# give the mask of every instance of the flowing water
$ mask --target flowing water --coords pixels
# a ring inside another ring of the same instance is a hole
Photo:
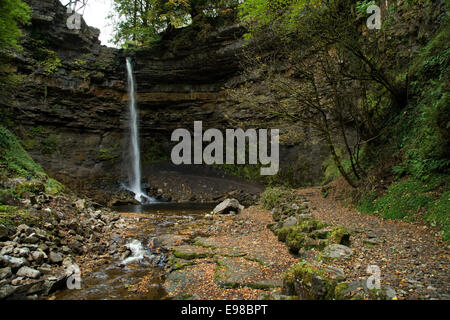
[[[55,294],[56,299],[149,299],[161,299],[165,297],[166,293],[162,286],[164,279],[164,267],[167,257],[167,251],[163,248],[155,248],[155,243],[159,243],[163,238],[170,241],[178,236],[186,236],[190,229],[205,221],[204,216],[214,208],[215,204],[200,204],[158,203],[143,192],[141,182],[138,118],[136,99],[136,89],[131,58],[126,58],[128,80],[129,98],[130,155],[129,185],[125,187],[135,194],[135,199],[144,204],[118,207],[113,208],[128,218],[135,219],[136,223],[129,226],[126,246],[130,252],[129,256],[123,256],[116,248],[110,249],[110,260],[101,266],[94,266],[91,271],[86,265],[82,269],[81,290],[62,290]],[[92,256],[93,261],[98,258]]]
[[[108,263],[95,267],[91,270],[82,267],[81,282],[81,290],[64,290],[54,293],[57,300],[92,300],[141,299],[152,300],[165,299],[166,293],[162,286],[165,277],[164,266],[165,254],[157,253],[152,248],[155,239],[174,238],[181,235],[185,236],[191,228],[199,224],[206,223],[204,217],[208,213],[214,208],[215,204],[199,204],[155,203],[155,204],[123,206],[113,208],[124,216],[136,218],[136,227],[129,232],[133,235],[127,241],[126,245],[132,253],[124,259],[111,259]],[[137,292],[135,290],[140,287],[145,282],[145,290]]]
[[[128,82],[129,104],[129,117],[130,139],[130,156],[131,162],[130,164],[131,168],[129,171],[129,190],[135,194],[135,199],[142,203],[154,201],[146,195],[142,190],[141,181],[140,153],[139,144],[139,138],[138,117],[136,99],[136,87],[134,78],[132,61],[130,57],[126,57],[126,62]]]

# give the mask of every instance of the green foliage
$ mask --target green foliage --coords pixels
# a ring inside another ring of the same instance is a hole
[[[373,192],[367,193],[363,196],[358,205],[358,208],[361,212],[375,214],[388,219],[404,219],[410,221],[425,218],[431,225],[439,225],[444,233],[444,238],[448,239],[450,230],[450,206],[449,191],[445,191],[440,195],[435,191],[441,188],[447,189],[448,182],[443,178],[439,176],[435,176],[426,181],[412,178],[404,179],[390,185],[384,194],[379,197]]]
[[[88,62],[87,60],[79,59],[75,59],[72,64],[72,69],[71,73],[79,77],[84,80],[88,79],[90,75],[90,74],[86,67],[87,67]]]
[[[259,181],[263,180],[266,181],[270,181],[274,179],[274,176],[267,176],[263,177],[260,173],[261,165],[255,165],[247,164],[243,165],[231,164],[223,164],[221,165],[215,165],[213,166],[224,172],[231,175],[244,179],[248,181]]]
[[[119,156],[106,149],[107,148],[103,148],[99,150],[98,159],[102,161],[110,161],[115,159]]]
[[[56,180],[52,178],[50,178],[47,181],[46,185],[45,183],[45,192],[48,194],[57,194],[64,190],[64,186],[59,182]]]
[[[219,16],[228,14],[230,10],[237,6],[240,0],[115,0],[113,3],[114,14],[109,17],[115,22],[115,43],[122,43],[125,48],[129,48],[147,46],[160,40],[162,32],[168,29],[184,27],[194,23],[198,25],[208,26],[203,20],[215,18]]]
[[[409,127],[411,128],[403,138],[403,148],[405,156],[403,172],[427,179],[431,174],[448,172],[450,164],[450,59],[450,19],[447,17],[442,26],[440,31],[420,52],[413,65],[412,71],[416,78],[413,84],[414,91],[418,93],[417,107],[412,110],[409,119]]]
[[[450,240],[450,191],[446,191],[435,201],[429,204],[427,213],[426,214],[426,220],[433,226],[438,225],[443,231],[443,236],[446,241]]]
[[[290,196],[292,192],[289,190],[285,188],[281,187],[269,187],[261,194],[259,202],[263,207],[264,208],[269,210],[279,205],[284,201],[286,197]]]
[[[28,25],[31,17],[31,10],[27,4],[20,0],[0,0],[0,49],[9,48],[19,48],[18,41],[22,35],[19,25]]]
[[[40,222],[37,217],[30,214],[27,210],[19,208],[15,206],[0,205],[0,224],[12,229],[21,224],[26,224],[32,226],[36,225]]]
[[[62,63],[56,52],[48,48],[48,42],[47,38],[35,33],[31,37],[26,44],[26,47],[31,51],[32,55],[36,62],[36,66],[38,69],[38,71],[47,76],[54,74],[62,65]]]
[[[361,14],[362,15],[366,15],[367,9],[368,7],[372,5],[376,5],[375,1],[371,0],[365,0],[361,1],[357,1],[356,3],[356,7],[357,13]]]
[[[13,188],[0,190],[0,204],[3,203],[5,196],[11,196],[15,198],[20,198],[24,192],[29,192],[33,194],[45,193],[50,194],[57,194],[63,190],[64,186],[54,179],[48,177],[39,164],[35,163],[34,161],[23,148],[18,140],[9,130],[0,125],[0,175],[2,179],[19,177],[32,179],[29,181],[23,181],[19,183]],[[37,127],[35,130],[39,132],[45,129]]]
[[[8,172],[24,177],[31,175],[32,177],[41,178],[45,176],[43,169],[37,164],[33,160],[26,152],[21,145],[17,139],[9,130],[2,126],[0,126],[0,164],[6,167]]]

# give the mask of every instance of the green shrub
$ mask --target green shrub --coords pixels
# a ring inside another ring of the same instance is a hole
[[[260,199],[260,203],[263,207],[264,208],[269,210],[281,204],[292,192],[285,188],[279,187],[269,187],[261,194]]]
[[[358,205],[358,209],[362,212],[376,214],[388,219],[397,219],[416,220],[421,218],[423,212],[426,221],[433,225],[438,225],[441,229],[446,240],[449,240],[450,228],[449,218],[450,216],[450,191],[447,190],[448,181],[444,178],[440,176],[435,176],[426,180],[422,180],[414,178],[405,178],[390,185],[384,194],[379,197],[373,192],[365,194],[361,199]],[[438,193],[440,189],[446,190],[442,193]]]
[[[2,126],[0,126],[0,165],[4,165],[9,173],[25,177],[29,175],[33,177],[41,178],[46,176],[43,170],[40,165],[36,164],[30,156],[26,152],[21,145],[17,139],[9,130]]]
[[[450,191],[446,191],[435,201],[429,204],[429,208],[426,214],[426,220],[432,225],[438,225],[441,229],[443,233],[443,238],[448,241],[450,238]]]

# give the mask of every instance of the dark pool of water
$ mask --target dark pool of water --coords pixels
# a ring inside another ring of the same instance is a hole
[[[129,205],[117,206],[113,207],[114,211],[125,213],[123,212],[146,213],[166,213],[170,214],[183,213],[195,213],[207,211],[211,211],[219,203],[193,203],[189,202],[185,203],[165,202],[156,202],[156,203],[141,205]]]

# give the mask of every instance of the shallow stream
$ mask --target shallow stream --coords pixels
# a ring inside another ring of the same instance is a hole
[[[162,286],[164,279],[164,254],[156,253],[150,249],[154,246],[155,239],[175,237],[179,235],[185,235],[189,233],[190,228],[200,223],[205,223],[205,215],[211,211],[215,204],[203,204],[158,203],[146,205],[124,206],[113,208],[124,216],[135,217],[137,222],[136,227],[130,230],[131,237],[126,244],[132,253],[124,259],[114,261],[98,266],[89,272],[84,272],[82,267],[81,290],[62,290],[55,294],[56,299],[61,300],[81,299],[86,300],[121,299],[142,299],[151,300],[162,299],[167,295]],[[135,292],[145,282],[145,289]]]

